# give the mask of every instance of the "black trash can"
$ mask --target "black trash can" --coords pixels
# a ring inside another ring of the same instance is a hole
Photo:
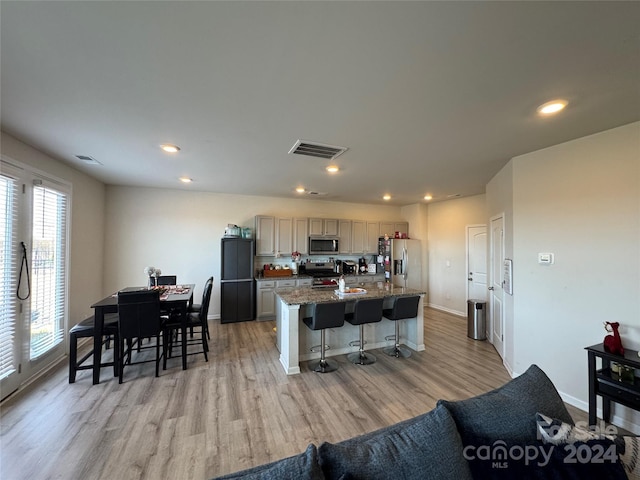
[[[470,299],[467,301],[468,327],[467,336],[475,340],[486,340],[486,301]]]

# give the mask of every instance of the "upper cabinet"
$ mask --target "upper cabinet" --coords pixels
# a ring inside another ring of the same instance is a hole
[[[296,251],[305,256],[308,252],[308,218],[293,218],[293,245],[292,252]]]
[[[332,236],[340,238],[339,253],[352,255],[377,254],[378,238],[386,234],[393,238],[396,231],[403,233],[408,233],[408,222],[379,222],[355,220],[308,218],[291,218],[260,215],[255,217],[256,243],[256,256],[278,256],[289,257],[294,250],[303,255],[308,255],[308,236]]]
[[[309,218],[309,236],[338,236],[338,220],[334,219],[329,219]]]
[[[379,222],[367,222],[366,227],[366,234],[365,253],[370,254],[378,254],[378,240],[380,236],[380,226]]]
[[[256,216],[255,221],[256,243],[256,255],[272,256],[275,255],[275,217],[271,216]]]
[[[339,228],[338,232],[339,240],[339,254],[350,254],[352,246],[351,247],[352,239],[352,220],[339,220]]]
[[[380,236],[384,236],[386,234],[391,238],[393,238],[396,231],[403,233],[408,233],[408,229],[409,227],[408,222],[380,222],[380,226],[379,233]]]
[[[276,218],[276,243],[275,248],[277,257],[282,256],[290,256],[293,251],[293,220],[290,218]]]
[[[365,253],[366,233],[366,222],[358,220],[353,220],[352,225],[351,254],[361,254]]]
[[[307,218],[304,219],[304,227],[300,227],[300,219],[284,218],[279,218],[271,216],[256,216],[256,256],[290,256],[292,252],[297,249],[294,247],[294,224],[296,228],[295,233],[299,235],[295,237],[295,241],[299,242],[300,236],[307,237],[306,232]],[[306,246],[304,252],[298,248],[298,252],[306,253]],[[300,240],[301,244],[303,245],[307,242]]]

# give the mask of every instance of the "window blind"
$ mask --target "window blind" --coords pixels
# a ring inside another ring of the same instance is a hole
[[[33,191],[33,211],[31,265],[32,290],[30,308],[30,358],[34,359],[42,355],[58,344],[63,341],[66,295],[66,261],[67,195],[50,187],[35,185]]]
[[[17,303],[16,294],[19,245],[17,240],[18,210],[18,185],[15,179],[4,175],[0,175],[0,274],[1,278],[0,285],[0,379],[4,378],[16,370],[16,351],[14,343],[17,319]]]

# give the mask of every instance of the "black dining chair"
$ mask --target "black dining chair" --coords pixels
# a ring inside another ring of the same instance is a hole
[[[123,382],[123,372],[125,366],[155,361],[155,376],[159,377],[159,367],[161,358],[165,355],[164,348],[162,341],[163,334],[160,304],[159,291],[155,290],[144,291],[118,292],[118,320],[119,354],[118,362],[119,374],[119,383]],[[155,338],[155,345],[140,346],[142,338]],[[155,359],[144,359],[144,350],[155,349]],[[141,354],[143,358],[137,361],[132,361],[133,347],[137,347],[136,357]],[[125,340],[128,346],[125,350]]]
[[[160,286],[177,285],[177,275],[163,275],[161,276],[153,277],[149,277],[149,287],[156,286]]]
[[[200,304],[192,303],[189,305],[188,310],[191,313],[199,313],[202,305],[205,301],[206,291],[209,285],[212,285],[214,280],[213,276],[206,280],[203,292],[202,301]],[[205,325],[206,335],[208,340],[210,340],[210,335],[208,325],[208,321]],[[193,332],[191,332],[191,336],[193,336]]]
[[[175,346],[181,346],[181,341],[186,341],[187,346],[192,345],[201,345],[201,350],[187,352],[187,355],[194,355],[203,353],[206,361],[208,362],[208,353],[209,349],[207,339],[208,323],[207,319],[213,284],[213,279],[212,277],[207,281],[203,295],[203,299],[198,312],[187,312],[187,321],[186,325],[191,331],[190,339],[181,338],[177,333],[182,328],[181,315],[177,314],[172,314],[164,324],[165,343],[167,347],[163,365],[166,370],[166,359],[172,357],[172,348]],[[200,334],[200,338],[193,338],[194,329],[196,334]]]

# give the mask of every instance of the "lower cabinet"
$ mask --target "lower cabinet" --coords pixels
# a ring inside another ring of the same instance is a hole
[[[256,295],[257,299],[256,318],[262,320],[271,320],[275,319],[276,313],[276,299],[275,288],[310,286],[312,285],[312,278],[302,278],[298,279],[292,278],[277,280],[257,280]]]
[[[276,310],[275,305],[275,293],[274,293],[276,282],[275,280],[258,280],[257,283],[256,294],[257,298],[256,319],[271,319],[275,318]]]

